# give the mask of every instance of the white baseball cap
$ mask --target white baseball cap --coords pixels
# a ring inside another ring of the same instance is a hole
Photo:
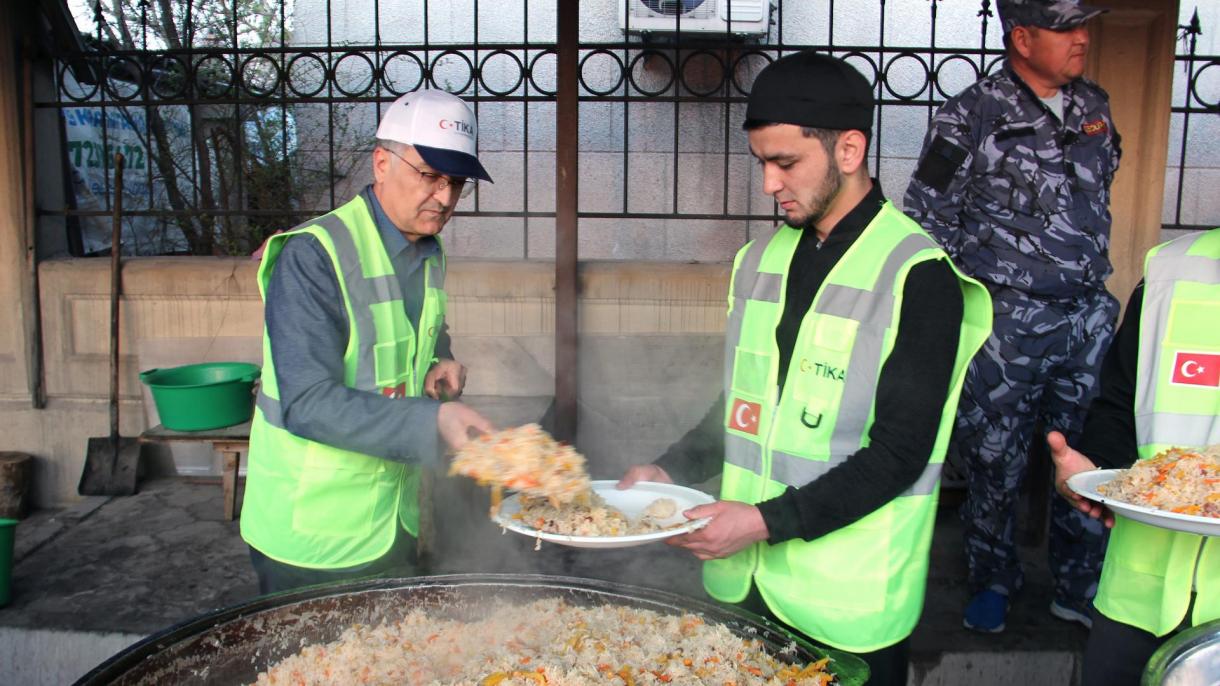
[[[375,138],[394,141],[413,146],[427,164],[440,173],[454,177],[475,178],[490,182],[491,178],[477,158],[477,124],[472,108],[459,97],[442,90],[419,90],[401,96],[386,109],[377,130]]]

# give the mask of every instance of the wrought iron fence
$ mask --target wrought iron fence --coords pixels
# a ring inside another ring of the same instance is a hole
[[[1199,40],[1204,32],[1196,7],[1187,22],[1179,26],[1179,51],[1176,57],[1176,64],[1171,125],[1170,156],[1167,175],[1168,190],[1163,222],[1164,228],[1181,229],[1208,229],[1220,225],[1220,215],[1205,208],[1190,211],[1184,208],[1188,188],[1193,187],[1197,192],[1211,198],[1214,194],[1205,192],[1210,186],[1217,163],[1216,114],[1220,113],[1220,81],[1215,80],[1220,73],[1220,55],[1198,55]],[[1208,126],[1201,135],[1197,124],[1201,120]],[[1198,163],[1195,172],[1191,172],[1190,163]]]
[[[992,1],[950,3],[939,0],[881,0],[866,9],[858,2],[807,3],[747,0],[770,14],[761,34],[744,38],[730,25],[718,32],[638,33],[626,8],[643,0],[585,1],[579,36],[557,36],[554,1],[382,2],[375,0],[117,0],[107,8],[97,1],[83,49],[54,56],[55,97],[34,104],[60,112],[65,165],[75,187],[64,207],[41,207],[44,216],[66,217],[81,235],[80,252],[104,249],[108,240],[100,228],[112,205],[108,161],[116,150],[128,159],[126,210],[134,234],[150,237],[136,252],[243,253],[255,247],[265,235],[342,203],[366,178],[364,159],[383,105],[416,88],[445,88],[474,102],[480,121],[480,148],[496,181],[459,206],[458,223],[500,257],[548,257],[547,232],[554,219],[553,174],[557,52],[560,40],[579,40],[581,192],[582,256],[712,260],[729,258],[750,225],[771,225],[776,209],[761,193],[740,127],[747,92],[758,69],[780,55],[812,47],[846,57],[874,83],[880,104],[871,149],[872,166],[891,196],[900,197],[916,159],[926,124],[941,101],[1001,64],[1002,48]],[[1200,80],[1220,58],[1196,52],[1198,18],[1183,28],[1184,93],[1175,93],[1174,117],[1180,118],[1175,205],[1164,224],[1178,229],[1206,223],[1183,216],[1183,196],[1197,149],[1190,145],[1191,123],[1220,109]],[[703,238],[733,225],[722,245]],[[659,222],[667,234],[659,246],[648,242]],[[623,236],[599,241],[597,234],[622,230]],[[700,3],[653,2],[660,9]],[[506,234],[478,233],[483,224]],[[462,250],[478,255],[473,238]]]

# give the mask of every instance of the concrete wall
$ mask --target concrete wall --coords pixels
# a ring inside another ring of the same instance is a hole
[[[581,422],[577,445],[589,455],[594,473],[615,475],[627,464],[651,459],[699,419],[718,393],[728,265],[588,264],[581,268]],[[41,265],[47,408],[31,409],[21,374],[4,375],[10,385],[0,397],[0,450],[20,450],[36,455],[33,501],[45,507],[75,500],[88,437],[107,434],[108,260],[51,260]],[[202,258],[140,258],[124,262],[121,309],[120,408],[122,434],[136,435],[156,421],[137,376],[140,369],[210,360],[257,359],[263,314],[255,282],[256,264],[250,260]],[[455,355],[469,367],[469,401],[501,424],[538,420],[553,395],[554,324],[553,267],[547,263],[453,261],[447,283]],[[154,456],[149,468],[193,473],[200,469],[197,455]],[[16,348],[0,336],[0,355]]]

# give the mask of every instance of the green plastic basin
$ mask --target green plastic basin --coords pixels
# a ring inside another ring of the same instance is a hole
[[[195,364],[165,369],[150,369],[140,373],[140,380],[149,387],[162,424],[168,429],[180,431],[198,431],[225,427],[249,421],[253,415],[254,399],[253,387],[262,372],[257,365],[233,362]]]

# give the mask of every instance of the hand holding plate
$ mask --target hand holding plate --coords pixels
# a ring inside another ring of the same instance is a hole
[[[1057,431],[1051,431],[1047,436],[1047,441],[1055,467],[1055,475],[1054,479],[1056,490],[1077,509],[1095,519],[1102,519],[1106,527],[1110,528],[1114,527],[1114,515],[1104,505],[1087,499],[1078,494],[1067,485],[1067,480],[1076,474],[1097,469],[1096,465],[1087,457],[1069,446],[1063,434]]]

